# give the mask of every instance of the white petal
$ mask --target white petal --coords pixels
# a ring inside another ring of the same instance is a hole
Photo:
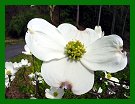
[[[58,26],[58,30],[62,33],[67,42],[74,40],[78,40],[82,42],[84,44],[85,44],[86,47],[90,44],[92,43],[100,37],[98,35],[93,29],[87,28],[86,29],[82,31],[78,30],[75,26],[72,25],[67,23],[64,23]]]
[[[97,93],[102,93],[103,90],[100,86]]]
[[[32,73],[27,76],[30,78],[34,78],[35,76],[36,75]]]
[[[20,61],[18,64],[19,67],[22,67],[22,63]]]
[[[66,42],[65,41],[63,37],[59,32],[56,27],[51,24],[45,20],[40,18],[34,18],[36,19],[32,19],[31,22],[30,20],[27,26],[28,30],[30,29],[31,31],[36,32],[44,33],[45,36],[54,40],[58,43],[62,45],[64,45],[62,44]]]
[[[30,50],[26,44],[24,47],[25,51],[30,53]]]
[[[101,26],[95,26],[95,30],[94,28],[95,32],[99,35],[99,39],[100,38],[104,36],[104,32],[102,32],[102,30]]]
[[[18,63],[16,62],[14,62],[13,65],[15,69],[18,69],[19,67]]]
[[[119,80],[117,78],[113,77],[112,77],[109,79],[115,82],[119,83]]]
[[[52,61],[48,63],[46,63],[44,62],[41,68],[41,72],[42,76],[47,84],[54,87],[60,87],[62,83],[66,83],[65,82],[71,85],[72,90],[74,94],[79,95],[83,94],[89,91],[93,87],[94,79],[94,72],[91,71],[91,72],[87,70],[84,66],[82,66],[80,62],[71,62],[69,61],[65,58],[62,59],[57,61]]]
[[[62,23],[64,24],[60,24],[58,27],[58,29],[60,32],[64,37],[67,42],[77,39],[76,38],[78,30],[75,26],[72,25],[67,23]]]
[[[13,63],[11,62],[6,62],[5,64],[5,68],[8,70],[13,70]]]
[[[27,65],[28,64],[28,60],[26,59],[22,59],[21,62],[22,65]]]
[[[82,64],[90,70],[95,70],[93,71],[99,70],[106,71],[112,73],[122,70],[126,67],[127,63],[127,55],[126,57],[125,53],[126,52],[122,53],[120,48],[123,46],[123,42],[121,38],[119,36],[115,35],[111,35],[109,36],[105,36],[99,39],[92,44],[87,48],[86,52],[81,60]]]
[[[6,68],[5,72],[7,71],[11,71],[12,76],[13,75],[17,72],[16,68],[15,70],[12,62],[6,62],[5,64],[5,68]],[[7,73],[5,73],[5,74],[6,74]]]
[[[46,88],[45,93],[46,98],[53,99],[54,99],[54,96],[51,94],[49,89],[47,89]]]
[[[53,87],[49,88],[51,89],[46,89],[45,91],[45,95],[47,98],[54,99],[61,99],[64,94],[64,89]],[[56,96],[54,96],[54,92],[57,92],[59,94]]]
[[[24,47],[25,51],[22,51],[22,53],[28,55],[32,55],[30,51],[30,50],[26,44]]]
[[[62,43],[60,40],[61,40],[57,34],[56,35],[54,31],[53,36],[54,37],[50,37],[50,34],[45,34],[40,32],[36,32],[33,34],[26,33],[25,39],[26,41],[26,43],[31,51],[32,54],[39,59],[43,61],[49,61],[53,59],[59,59],[63,57],[65,57],[64,52],[64,48],[66,44],[64,41],[64,38]]]
[[[13,74],[11,77],[11,81],[12,81],[16,78],[15,77]]]

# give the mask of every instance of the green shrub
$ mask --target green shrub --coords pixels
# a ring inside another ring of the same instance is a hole
[[[24,37],[27,30],[27,24],[31,19],[36,18],[43,18],[49,21],[51,21],[49,19],[49,15],[47,14],[48,15],[42,14],[39,13],[37,8],[30,8],[30,10],[24,11],[22,11],[16,15],[12,17],[11,22],[10,20],[10,24],[8,28],[8,35],[14,38]]]

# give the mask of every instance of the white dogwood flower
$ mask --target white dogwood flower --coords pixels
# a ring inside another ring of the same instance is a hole
[[[32,73],[27,76],[31,79],[35,77],[35,74]]]
[[[70,24],[66,23],[61,24],[57,28],[45,20],[43,19],[35,18],[30,21],[27,26],[28,30],[25,37],[25,41],[31,52],[34,56],[43,61],[43,63],[41,67],[41,72],[42,76],[47,84],[51,86],[56,87],[71,88],[72,92],[77,95],[80,95],[86,93],[90,90],[92,89],[94,82],[94,71],[100,70],[101,71],[106,71],[112,73],[122,70],[126,67],[127,63],[127,59],[126,52],[122,52],[123,42],[123,40],[117,35],[111,35],[100,38],[98,33],[94,30],[89,28],[87,28],[83,31],[78,30],[76,27]]]
[[[21,59],[21,62],[22,66],[30,66],[32,64],[30,63],[29,63],[27,59]]]
[[[17,62],[14,62],[13,65],[15,69],[19,69],[20,67]]]
[[[21,59],[21,64],[23,65],[27,65],[28,64],[28,60],[26,59]]]
[[[5,75],[5,86],[6,88],[10,87],[10,81],[13,81],[15,77],[14,75]],[[9,82],[9,78],[10,76],[10,80]]]
[[[115,84],[119,86],[120,84],[119,84],[119,81],[118,78],[115,77],[112,77],[111,73],[107,73],[105,72],[105,78],[109,79],[110,81],[108,81],[111,85],[115,86]],[[111,81],[113,81],[112,83]],[[116,82],[116,83],[115,82]],[[115,84],[114,83],[115,83]]]
[[[46,98],[53,99],[61,99],[64,94],[64,90],[60,88],[51,87],[50,89],[46,89],[45,92],[45,94]]]
[[[14,75],[17,71],[14,67],[13,63],[11,62],[5,62],[5,75]]]
[[[22,51],[22,53],[28,55],[32,55],[30,51],[30,50],[26,44],[24,47],[25,51]]]

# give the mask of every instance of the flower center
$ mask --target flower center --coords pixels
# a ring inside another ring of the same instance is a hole
[[[78,41],[71,41],[66,44],[65,51],[66,56],[72,61],[75,60],[75,61],[79,61],[82,57],[82,54],[83,56],[85,52],[86,53],[85,47],[84,46],[81,42],[77,40]]]
[[[54,92],[53,95],[54,97],[58,96],[58,92]]]
[[[6,73],[6,75],[11,75],[11,71],[9,70],[7,70]]]
[[[112,76],[109,72],[107,75],[108,80],[109,78],[110,80]]]

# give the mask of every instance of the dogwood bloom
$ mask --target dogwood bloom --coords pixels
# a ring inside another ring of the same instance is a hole
[[[64,94],[64,90],[60,88],[51,87],[50,89],[46,89],[45,92],[45,96],[50,99],[61,99]]]
[[[127,63],[127,59],[126,52],[122,52],[123,42],[123,41],[118,35],[114,35],[104,36],[100,38],[98,33],[94,30],[89,28],[87,28],[83,31],[78,30],[76,27],[70,24],[66,23],[61,24],[57,28],[45,20],[43,19],[36,18],[29,21],[29,22],[27,26],[28,30],[25,37],[25,41],[31,52],[34,56],[43,61],[43,63],[41,67],[41,72],[42,76],[47,84],[54,87],[71,88],[72,92],[77,95],[80,95],[85,93],[92,89],[94,82],[94,71],[100,70],[102,71],[106,71],[112,73],[122,70],[126,67]]]
[[[11,81],[13,81],[15,77],[14,75],[11,76],[12,75],[8,76],[10,75],[5,75],[5,86],[6,88],[10,87],[10,82]],[[9,82],[9,76],[10,78],[10,80]]]
[[[21,62],[22,65],[25,66],[30,66],[32,64],[30,63],[29,63],[27,59],[22,59]]]
[[[14,75],[17,71],[14,67],[13,63],[11,62],[5,62],[5,75]]]
[[[14,68],[16,69],[20,68],[17,62],[14,62],[13,65]]]
[[[22,53],[28,55],[32,55],[30,51],[30,50],[26,44],[24,47],[25,51],[22,51]]]
[[[35,74],[32,73],[27,76],[32,79],[33,78],[35,77]]]
[[[21,68],[23,66],[21,62],[18,63],[19,68]]]
[[[115,77],[111,77],[113,76],[109,73],[106,73],[105,71],[105,78],[109,79],[110,81],[108,81],[112,86],[116,86],[115,85],[115,84],[118,85],[119,86],[120,85],[119,82],[118,78]],[[114,84],[115,81],[116,82],[118,83],[116,83]],[[114,81],[114,82],[112,82],[111,81]]]

